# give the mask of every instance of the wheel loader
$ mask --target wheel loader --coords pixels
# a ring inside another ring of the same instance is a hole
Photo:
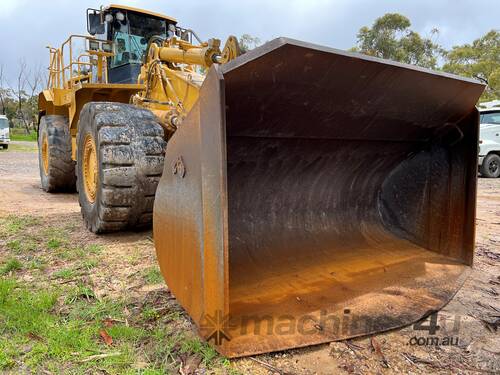
[[[473,262],[479,114],[474,106],[485,87],[474,80],[280,37],[242,55],[235,37],[229,37],[223,48],[217,38],[203,42],[193,30],[181,27],[174,18],[125,6],[112,5],[87,11],[88,36],[73,35],[59,48],[50,48],[49,85],[39,96],[39,162],[42,188],[48,192],[77,190],[85,226],[93,232],[102,233],[152,226],[158,261],[167,285],[196,324],[201,335],[225,356],[236,357],[311,345],[376,333],[413,323],[445,305],[462,285]],[[77,39],[86,44],[79,50],[72,45]]]

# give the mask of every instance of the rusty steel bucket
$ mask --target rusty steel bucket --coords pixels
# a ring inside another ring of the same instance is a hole
[[[474,106],[485,87],[476,81],[288,39],[278,38],[223,66],[211,68],[201,90],[200,99],[167,146],[164,172],[156,196],[154,212],[154,236],[158,260],[169,288],[196,323],[202,336],[229,358],[304,346],[374,333],[407,325],[444,306],[462,285],[473,260],[477,162],[478,114]]]

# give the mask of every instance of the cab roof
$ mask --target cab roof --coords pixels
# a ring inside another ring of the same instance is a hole
[[[109,10],[111,9],[118,10],[122,10],[134,12],[146,15],[153,16],[153,17],[163,19],[177,24],[177,20],[175,18],[171,17],[158,13],[133,7],[122,5],[121,5],[112,4],[106,7],[105,6],[105,10]]]

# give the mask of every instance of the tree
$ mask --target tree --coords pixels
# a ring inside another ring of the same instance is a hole
[[[242,53],[245,53],[252,49],[253,49],[260,45],[261,43],[260,39],[258,37],[254,37],[249,34],[243,34],[239,39],[239,46]]]
[[[475,40],[470,44],[455,46],[445,54],[445,63],[442,69],[448,72],[477,79],[486,84],[488,86],[480,100],[489,100],[500,99],[500,32],[496,30],[492,30],[480,38]]]
[[[42,67],[38,66],[33,69],[29,75],[27,80],[27,84],[30,90],[26,103],[26,107],[27,117],[30,118],[33,128],[35,128],[33,123],[37,122],[38,106],[38,91],[44,87],[45,76]]]
[[[430,38],[423,38],[416,32],[411,30],[411,21],[406,17],[397,13],[387,13],[384,16],[377,18],[371,28],[365,26],[360,29],[357,35],[357,45],[350,50],[363,53],[368,55],[420,66],[428,68],[436,68],[437,64],[437,58],[442,52],[441,47],[433,42]],[[437,35],[439,30],[433,29],[430,35]]]
[[[19,120],[23,125],[27,134],[30,134],[31,128],[34,128],[34,125],[37,112],[37,94],[39,89],[43,83],[43,73],[40,67],[32,70],[28,69],[26,61],[22,58],[18,64],[19,69],[15,87],[10,87],[10,91],[15,98],[17,108],[16,109],[15,118]]]

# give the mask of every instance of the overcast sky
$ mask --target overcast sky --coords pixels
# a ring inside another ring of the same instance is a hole
[[[357,31],[363,26],[372,24],[374,19],[388,12],[398,12],[410,18],[413,29],[427,37],[434,26],[440,30],[438,42],[446,48],[471,41],[492,29],[500,29],[500,0],[176,0],[116,0],[116,3],[135,6],[173,16],[181,26],[194,29],[205,40],[211,37],[226,38],[229,34],[240,35],[246,33],[256,36],[265,41],[281,36],[285,36],[347,50],[355,44]],[[1,42],[0,63],[4,65],[7,81],[14,83],[19,59],[25,58],[30,66],[48,66],[47,45],[58,46],[70,34],[83,34],[86,29],[85,10],[89,7],[97,8],[101,5],[107,5],[101,0],[0,0],[0,38]]]

